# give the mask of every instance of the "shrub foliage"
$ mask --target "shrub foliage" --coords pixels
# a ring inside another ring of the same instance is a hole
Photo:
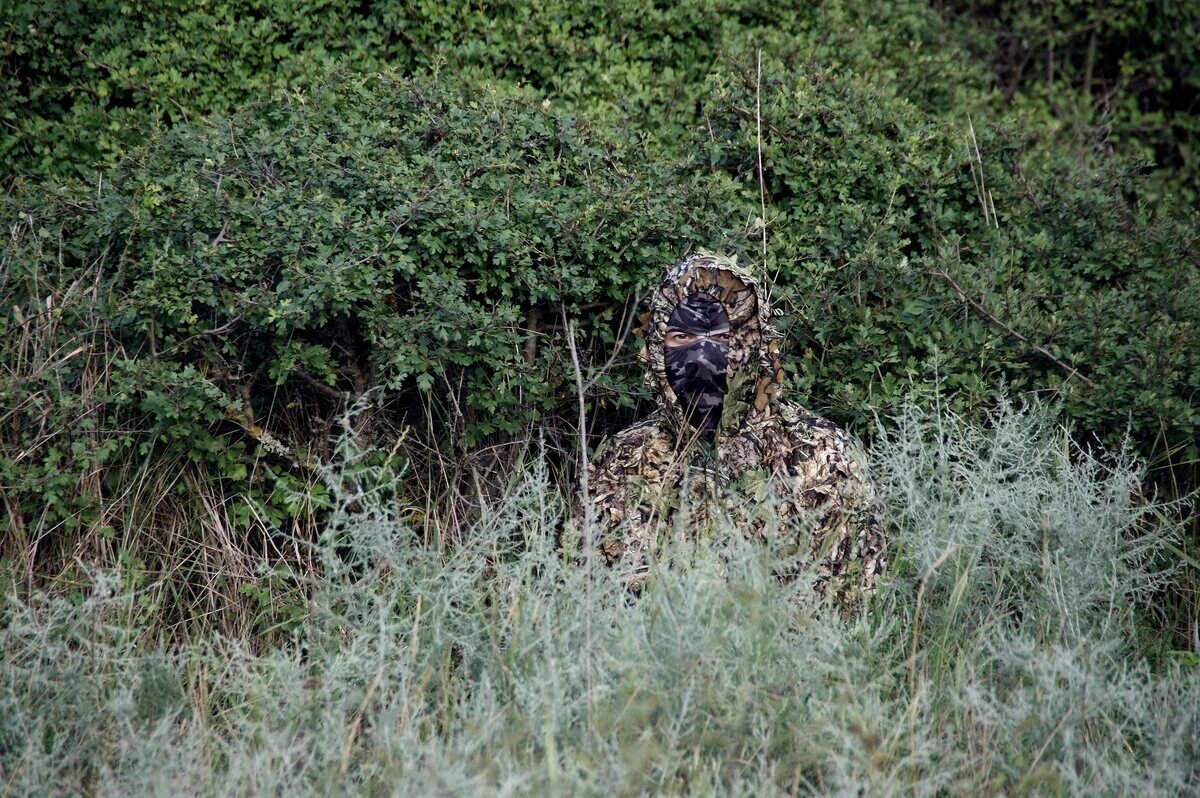
[[[367,400],[356,434],[397,453],[391,463],[440,452],[466,458],[541,425],[552,435],[570,430],[575,387],[565,334],[574,330],[589,379],[588,414],[599,433],[629,420],[643,392],[626,331],[639,293],[662,267],[696,246],[731,250],[769,274],[790,338],[795,396],[868,434],[872,413],[932,394],[976,416],[1006,390],[1057,396],[1079,435],[1113,441],[1130,429],[1142,454],[1172,468],[1197,460],[1200,299],[1196,222],[1185,155],[1193,134],[1174,88],[1152,94],[1175,130],[1138,140],[1135,86],[1086,52],[1121,52],[1146,78],[1189,87],[1191,40],[1157,25],[1142,38],[1119,38],[1153,11],[1050,9],[1084,27],[1053,37],[1022,4],[951,4],[945,14],[920,2],[828,2],[785,10],[758,0],[695,0],[649,9],[642,3],[380,3],[235,1],[211,4],[17,2],[0,11],[8,57],[0,68],[0,150],[9,160],[1,263],[0,495],[9,521],[3,554],[21,571],[56,572],[64,563],[121,556],[150,570],[227,574],[214,550],[270,551],[278,524],[308,525],[326,500],[313,466],[330,452],[345,407]],[[994,48],[1022,34],[1031,60],[1057,48],[1058,83],[995,71]],[[1079,98],[1108,91],[1126,126],[1109,136],[1106,107]],[[1148,177],[1138,156],[1170,145],[1179,156]],[[1138,61],[1159,40],[1171,43],[1160,61]]]
[[[679,238],[706,237],[720,229],[712,200],[689,172],[668,161],[644,162],[638,148],[619,135],[599,131],[564,109],[522,90],[376,77],[349,79],[319,92],[290,94],[246,114],[173,129],[112,173],[102,187],[65,186],[45,193],[35,212],[21,211],[7,249],[6,290],[18,305],[7,331],[38,339],[42,351],[75,351],[48,369],[35,360],[6,388],[14,422],[10,446],[27,454],[14,471],[24,481],[10,497],[17,515],[42,529],[79,511],[53,489],[136,454],[205,462],[232,484],[251,485],[265,475],[267,510],[289,509],[288,499],[269,501],[281,478],[304,478],[316,456],[327,456],[332,420],[348,401],[381,391],[382,406],[363,432],[378,436],[391,419],[428,410],[446,431],[433,439],[469,447],[492,433],[512,434],[558,406],[566,392],[561,313],[586,310],[595,340],[612,345],[624,300],[674,255]],[[66,445],[44,429],[90,431]],[[136,420],[136,430],[112,436],[115,419]],[[616,392],[612,400],[628,405],[632,397]],[[266,457],[265,473],[250,473]]]
[[[1140,659],[1153,645],[1142,629],[1144,597],[1167,576],[1160,562],[1175,533],[1154,518],[1170,508],[1136,499],[1137,475],[1126,461],[1109,468],[1072,449],[1049,415],[1001,412],[984,428],[942,415],[908,411],[875,451],[898,558],[874,614],[848,622],[817,604],[807,581],[780,583],[766,546],[748,545],[736,529],[720,529],[697,549],[678,548],[635,601],[606,568],[592,578],[555,552],[552,531],[571,496],[556,489],[543,462],[531,464],[504,499],[487,507],[462,545],[449,550],[412,544],[420,529],[409,524],[369,470],[326,471],[335,508],[320,542],[299,541],[322,566],[303,586],[304,613],[280,620],[287,630],[281,645],[260,653],[230,638],[180,648],[138,643],[140,591],[120,590],[119,574],[98,574],[82,601],[39,595],[6,604],[0,636],[0,764],[14,792],[175,793],[181,784],[204,794],[671,794],[1069,795],[1191,794],[1200,782],[1200,670],[1182,659],[1151,670]]]

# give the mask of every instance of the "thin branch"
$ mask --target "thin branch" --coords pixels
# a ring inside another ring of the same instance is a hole
[[[306,471],[313,471],[316,467],[312,460],[300,454],[291,446],[257,424],[246,410],[236,408],[231,405],[224,408],[224,417],[239,427],[250,437],[259,443],[266,452],[288,462],[295,468]]]
[[[585,394],[591,390],[599,380],[612,366],[619,354],[632,328],[633,322],[637,317],[636,310],[641,300],[641,294],[634,296],[631,309],[626,311],[621,333],[614,345],[611,355],[597,372],[582,386],[581,393]],[[573,328],[569,327],[569,332],[572,336],[572,346],[573,344]]]
[[[758,120],[771,132],[783,140],[794,143],[802,141],[800,137],[789,133],[767,121]],[[734,112],[745,118],[756,117],[755,113],[736,104],[730,106]]]
[[[224,219],[222,227],[212,241],[210,246],[216,246],[223,243],[234,243],[233,240],[226,237],[230,223],[228,218]]]
[[[525,328],[528,333],[523,348],[523,357],[526,364],[531,366],[536,360],[539,330],[540,312],[536,304],[532,304],[528,310],[525,322]]]
[[[1044,211],[1043,205],[1034,193],[1031,186],[1019,161],[1014,161],[1014,173],[1018,179],[1022,186],[1025,197],[1030,200],[1039,212]]]
[[[586,387],[576,345],[574,321],[568,318],[564,306],[561,313],[567,330],[567,339],[577,388],[578,414],[579,457],[582,533],[584,552],[585,584],[585,626],[584,663],[587,697],[588,726],[591,727],[592,675],[592,625],[593,523],[589,485],[586,404]]]
[[[384,672],[384,659],[381,652],[380,661],[375,676],[370,684],[356,713],[349,732],[343,744],[342,755],[338,775],[343,776],[347,773],[351,759],[354,745],[361,731],[366,710],[381,682]]]
[[[756,107],[755,113],[757,141],[757,162],[760,193],[760,200],[762,235],[762,254],[764,269],[766,264],[767,252],[767,224],[765,200],[765,186],[763,164],[762,126],[761,103],[762,63],[762,53],[761,48],[757,51]]]
[[[1090,387],[1095,387],[1095,382],[1042,346],[1032,342],[1025,336],[989,312],[981,304],[967,296],[965,292],[953,278],[944,270],[933,270],[926,273],[944,279],[952,288],[961,300],[984,319],[1003,330],[1009,335],[1025,344],[1035,351],[1047,358],[1070,375],[1077,377]]]
[[[172,347],[170,351],[178,351],[196,339],[218,337],[233,331],[240,322],[244,319],[244,315],[238,315],[220,326],[199,332],[179,341]]]
[[[340,391],[324,382],[315,378],[305,370],[298,367],[294,369],[293,373],[312,388],[322,395],[339,402],[348,401],[350,397],[350,393]]]
[[[970,115],[968,115],[969,135],[968,146],[969,162],[972,177],[985,219],[985,224],[998,228],[999,226],[991,191],[986,185],[983,160],[981,152]],[[978,167],[978,177],[976,173],[976,163]]]
[[[928,582],[934,573],[954,552],[958,548],[957,544],[951,544],[926,570],[923,575],[918,589],[913,617],[913,627],[911,638],[910,654],[907,662],[910,691],[916,696],[916,676],[918,635],[920,627],[920,616],[924,597]]]

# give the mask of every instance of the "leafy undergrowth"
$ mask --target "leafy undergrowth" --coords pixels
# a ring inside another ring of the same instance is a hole
[[[533,466],[504,502],[485,513],[469,539],[450,550],[421,545],[392,503],[331,474],[328,483],[342,505],[314,553],[322,576],[304,585],[305,611],[280,645],[258,652],[248,641],[207,637],[185,645],[159,645],[119,573],[97,574],[86,597],[9,598],[0,635],[0,786],[14,794],[628,794],[668,792],[708,794],[1182,794],[1200,789],[1200,672],[1192,661],[1156,652],[1145,609],[1168,579],[1174,508],[1141,498],[1132,462],[1074,451],[1048,412],[1002,409],[981,427],[942,414],[910,411],[886,427],[874,450],[893,533],[895,564],[869,615],[846,623],[814,601],[809,583],[776,580],[767,547],[744,542],[728,530],[659,564],[650,588],[634,599],[601,569],[592,578],[555,551],[555,532],[564,517],[564,495],[544,467]],[[360,487],[372,482],[361,468],[346,468]]]

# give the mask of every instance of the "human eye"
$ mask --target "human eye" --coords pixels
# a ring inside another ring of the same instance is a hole
[[[676,331],[672,331],[667,334],[666,342],[670,345],[685,345],[689,343],[694,339],[693,335],[684,332]]]

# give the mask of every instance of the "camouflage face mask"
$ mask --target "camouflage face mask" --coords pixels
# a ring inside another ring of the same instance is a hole
[[[716,430],[727,385],[726,375],[728,345],[711,337],[729,333],[729,321],[727,313],[719,301],[707,294],[693,294],[676,307],[668,322],[667,332],[683,332],[701,337],[683,346],[664,347],[664,357],[669,383],[681,402],[693,426],[708,434]]]

